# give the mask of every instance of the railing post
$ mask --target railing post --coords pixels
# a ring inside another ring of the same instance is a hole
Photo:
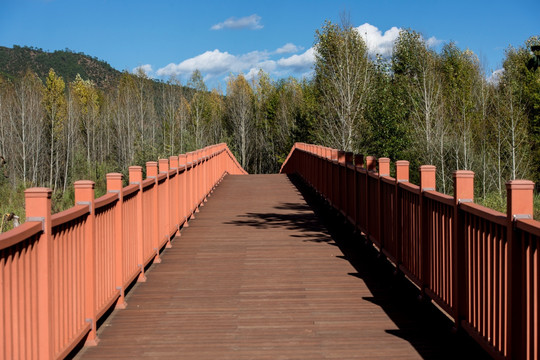
[[[390,176],[390,159],[388,158],[383,157],[378,159],[379,167],[379,172],[378,170],[379,176],[379,177],[384,176]]]
[[[200,162],[201,166],[200,173],[200,179],[199,198],[200,198],[199,202],[201,207],[204,206],[204,203],[206,195],[206,148],[204,148],[200,150]]]
[[[210,164],[211,158],[211,147],[206,147],[204,151],[205,163],[205,186],[203,194],[204,202],[207,202],[208,200],[209,195],[211,191],[211,177],[212,179],[211,172],[211,162]]]
[[[171,205],[170,207],[171,211],[170,218],[173,219],[173,224],[169,224],[175,227],[178,232],[179,230],[179,212],[178,191],[179,191],[178,186],[179,181],[178,162],[178,156],[170,156],[169,158],[170,166],[170,170],[174,170],[175,174],[172,181],[169,178],[170,184],[169,190],[170,192],[170,199]]]
[[[161,260],[159,252],[159,218],[159,208],[158,210],[159,202],[159,195],[158,172],[158,163],[154,161],[150,161],[146,163],[147,172],[147,178],[154,179],[154,195],[152,200],[154,205],[153,224],[154,222],[154,232],[152,242],[154,247],[155,255],[154,259],[154,263],[161,263]]]
[[[345,151],[339,149],[338,154],[338,188],[337,186],[338,192],[338,200],[337,198],[338,210],[343,216],[346,216],[345,211],[345,206],[344,206],[346,199],[347,192],[346,185],[346,162]]]
[[[363,168],[364,162],[364,158],[362,154],[355,154],[354,157],[355,170],[354,173],[354,183],[355,191],[354,189],[355,196],[354,200],[355,216],[355,231],[361,232],[361,228],[360,215],[361,214],[360,210],[363,198],[365,202],[365,189],[360,189],[360,178],[359,169]]]
[[[375,171],[376,165],[376,158],[372,156],[367,156],[366,159],[366,169],[371,172]]]
[[[400,183],[407,182],[409,181],[409,162],[404,160],[400,160],[396,162],[396,167],[395,208],[394,212],[395,216],[394,237],[396,241],[396,260],[398,264],[397,269],[399,269],[399,265],[402,261],[403,228],[402,213],[403,210],[402,205],[402,192],[400,189]]]
[[[326,202],[328,199],[328,177],[327,170],[326,170],[328,166],[328,152],[326,147],[322,146],[321,147],[321,157],[319,160],[320,167],[321,173],[320,172],[321,180],[321,196]]]
[[[96,332],[97,328],[96,305],[96,297],[95,258],[96,254],[95,237],[95,213],[94,200],[95,194],[94,192],[95,182],[87,180],[79,180],[74,183],[75,197],[75,205],[84,205],[89,207],[89,215],[84,223],[85,255],[85,260],[86,282],[85,286],[86,292],[86,307],[85,311],[86,317],[86,321],[91,324],[91,329],[84,345],[91,346],[95,346],[99,341]]]
[[[169,160],[165,158],[166,159],[159,159],[159,173],[166,175],[165,181],[163,187],[164,187],[166,203],[157,205],[164,208],[165,212],[165,229],[164,233],[166,234],[167,241],[166,248],[171,248],[172,246],[170,242],[171,235],[171,231],[172,227],[170,221],[170,212],[171,208],[170,203],[172,201],[171,197],[169,173]],[[158,240],[161,241],[161,239]]]
[[[123,255],[124,251],[123,246],[123,187],[122,181],[123,175],[119,173],[109,173],[106,175],[107,187],[107,193],[116,193],[118,197],[118,201],[115,207],[115,245],[115,279],[116,287],[120,292],[120,296],[116,306],[116,308],[123,309],[127,306],[125,299],[125,290],[123,282]]]
[[[436,189],[436,167],[432,165],[424,165],[420,166],[420,187],[422,191],[435,191]]]
[[[344,210],[346,219],[354,226],[354,210],[353,200],[355,196],[356,190],[355,192],[354,179],[353,160],[354,154],[351,152],[345,152],[345,185],[346,189],[345,192],[346,194],[344,206]]]
[[[194,195],[194,212],[199,213],[200,201],[201,176],[201,165],[200,150],[198,150],[194,152],[194,166],[195,164],[194,173],[193,193]]]
[[[525,359],[527,356],[526,349],[527,345],[525,327],[526,329],[526,303],[524,293],[526,276],[524,272],[523,256],[526,249],[520,238],[515,226],[515,222],[520,219],[533,219],[533,198],[534,182],[526,180],[513,180],[506,183],[507,197],[507,239],[509,255],[508,258],[508,301],[507,305],[508,313],[508,326],[507,330],[508,338],[508,350],[509,358],[516,359]],[[532,359],[532,355],[528,358]]]
[[[408,182],[409,180],[409,161],[404,160],[400,160],[396,162],[396,180],[398,183],[401,182]]]
[[[55,320],[52,318],[51,279],[50,267],[52,255],[52,237],[51,214],[51,198],[52,190],[47,188],[29,188],[25,192],[26,221],[41,221],[43,225],[43,230],[39,238],[38,247],[37,272],[37,292],[39,297],[37,313],[38,320],[37,327],[38,340],[40,355],[43,359],[53,359],[53,340],[52,322]]]
[[[468,307],[467,291],[467,278],[466,231],[459,207],[459,203],[473,202],[474,198],[474,172],[465,170],[458,170],[453,173],[454,185],[454,215],[452,237],[452,255],[453,261],[452,265],[453,291],[454,316],[456,328],[459,328],[461,320],[465,315]]]
[[[385,240],[383,236],[384,232],[382,228],[383,224],[382,218],[384,217],[382,204],[383,204],[382,179],[383,176],[387,177],[390,176],[390,159],[385,157],[378,159],[378,169],[377,188],[378,214],[378,220],[377,224],[378,234],[378,238],[380,245],[380,250],[382,255],[382,251],[385,247]]]
[[[364,156],[361,154],[355,154],[354,157],[354,162],[356,167],[364,167]]]
[[[188,217],[186,188],[187,184],[187,158],[186,154],[179,154],[178,159],[179,164],[178,165],[180,173],[180,177],[179,178],[180,182],[179,189],[179,195],[178,200],[180,204],[180,218],[183,219],[183,227],[188,227]]]
[[[419,203],[420,209],[420,217],[421,265],[422,286],[421,290],[422,292],[421,296],[426,297],[425,291],[429,286],[431,280],[430,263],[431,265],[430,250],[430,240],[428,228],[430,216],[426,205],[426,201],[424,193],[426,191],[435,191],[436,183],[436,167],[432,165],[420,165],[420,199]]]
[[[321,195],[321,187],[320,189],[321,184],[320,171],[320,147],[316,145],[314,147],[314,151],[312,157],[313,157],[314,169],[314,178],[315,190],[317,194]]]
[[[129,166],[129,181],[130,185],[138,185],[139,189],[134,200],[136,203],[136,218],[137,216],[136,223],[137,249],[137,255],[138,267],[140,268],[140,272],[137,281],[140,282],[145,282],[146,278],[144,270],[144,241],[143,224],[143,192],[142,181],[143,183],[142,166]]]
[[[370,189],[370,178],[369,173],[372,173],[376,171],[376,158],[372,156],[368,156],[365,158],[366,162],[366,179],[364,192],[365,196],[365,209],[366,219],[365,217],[366,225],[365,231],[366,235],[366,238],[369,239],[373,236],[374,230],[370,224],[370,220],[374,215],[370,208],[375,205],[370,203],[370,192],[373,191],[377,192],[377,189]]]
[[[188,220],[195,218],[193,204],[194,206],[193,184],[194,186],[194,155],[192,151],[187,154],[187,162],[188,170],[187,174],[189,179],[187,184],[186,193],[188,204]]]
[[[331,149],[330,174],[331,182],[330,180],[331,187],[331,191],[330,204],[335,208],[338,206],[337,201],[338,197],[339,177],[338,151],[337,149]]]

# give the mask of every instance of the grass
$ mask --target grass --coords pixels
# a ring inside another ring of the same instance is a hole
[[[487,193],[485,199],[478,197],[474,200],[478,204],[492,209],[506,214],[506,208],[507,204],[506,199],[506,193],[503,197],[498,192]],[[540,194],[536,192],[533,196],[533,219],[540,221]]]
[[[0,183],[0,233],[13,229],[13,220],[7,220],[7,215],[13,214],[19,217],[20,224],[24,223],[26,214],[25,209],[25,200],[24,191],[33,186],[29,184],[26,185],[22,182],[15,187],[6,181]],[[74,187],[70,184],[64,193],[61,188],[53,192],[51,199],[51,212],[54,214],[70,208],[74,205],[75,201]],[[98,198],[106,193],[106,181],[103,176],[95,180],[95,197]]]
[[[1,227],[0,231],[3,232],[13,228],[13,221],[6,221],[6,215],[13,213],[19,217],[19,222],[22,223],[25,221],[24,194],[26,187],[23,183],[20,184],[14,189],[11,184],[4,182],[0,184],[0,223]]]

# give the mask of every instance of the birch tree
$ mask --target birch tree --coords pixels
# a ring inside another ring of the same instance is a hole
[[[197,70],[193,72],[187,86],[195,90],[195,92],[190,103],[191,115],[191,134],[193,138],[193,145],[195,149],[199,149],[206,145],[205,137],[208,113],[207,89],[200,71]]]
[[[250,152],[253,146],[252,138],[254,125],[253,112],[253,94],[252,89],[242,74],[236,76],[230,75],[227,85],[227,107],[228,115],[230,120],[235,147],[240,154],[240,164],[245,170],[250,164],[249,159]]]
[[[316,31],[315,57],[315,81],[320,97],[322,124],[319,137],[327,145],[349,151],[353,151],[354,144],[358,142],[362,136],[361,126],[364,121],[364,112],[370,91],[370,80],[372,72],[372,65],[368,57],[367,46],[358,32],[349,24],[345,22],[340,25],[327,21],[321,29]]]

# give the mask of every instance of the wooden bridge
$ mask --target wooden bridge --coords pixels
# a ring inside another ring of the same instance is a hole
[[[0,359],[99,358],[242,359],[463,358],[538,358],[538,294],[540,223],[526,217],[532,214],[532,182],[520,181],[508,183],[509,216],[473,204],[471,172],[455,173],[456,196],[449,197],[434,191],[434,167],[421,167],[421,186],[408,183],[408,163],[398,161],[396,177],[389,177],[389,160],[367,158],[316,146],[296,143],[279,175],[245,175],[224,143],[178,157],[147,163],[145,181],[140,167],[130,167],[129,185],[123,186],[121,174],[108,174],[108,194],[95,200],[92,181],[76,182],[76,206],[59,214],[50,215],[50,189],[27,189],[27,223],[0,236]]]

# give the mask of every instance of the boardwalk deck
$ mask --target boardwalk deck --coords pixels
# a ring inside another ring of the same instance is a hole
[[[415,289],[401,278],[392,276],[390,267],[376,257],[372,248],[362,245],[320,208],[310,207],[296,186],[284,175],[253,175],[248,176],[228,176],[190,224],[164,253],[162,263],[156,265],[147,273],[148,281],[136,285],[127,298],[128,307],[112,314],[99,330],[100,344],[96,347],[83,349],[76,357],[82,359],[133,359],[137,358],[184,359],[333,359],[373,358],[396,359],[476,357],[481,358],[487,356],[462,334],[452,334],[450,322],[430,305],[415,300]]]

